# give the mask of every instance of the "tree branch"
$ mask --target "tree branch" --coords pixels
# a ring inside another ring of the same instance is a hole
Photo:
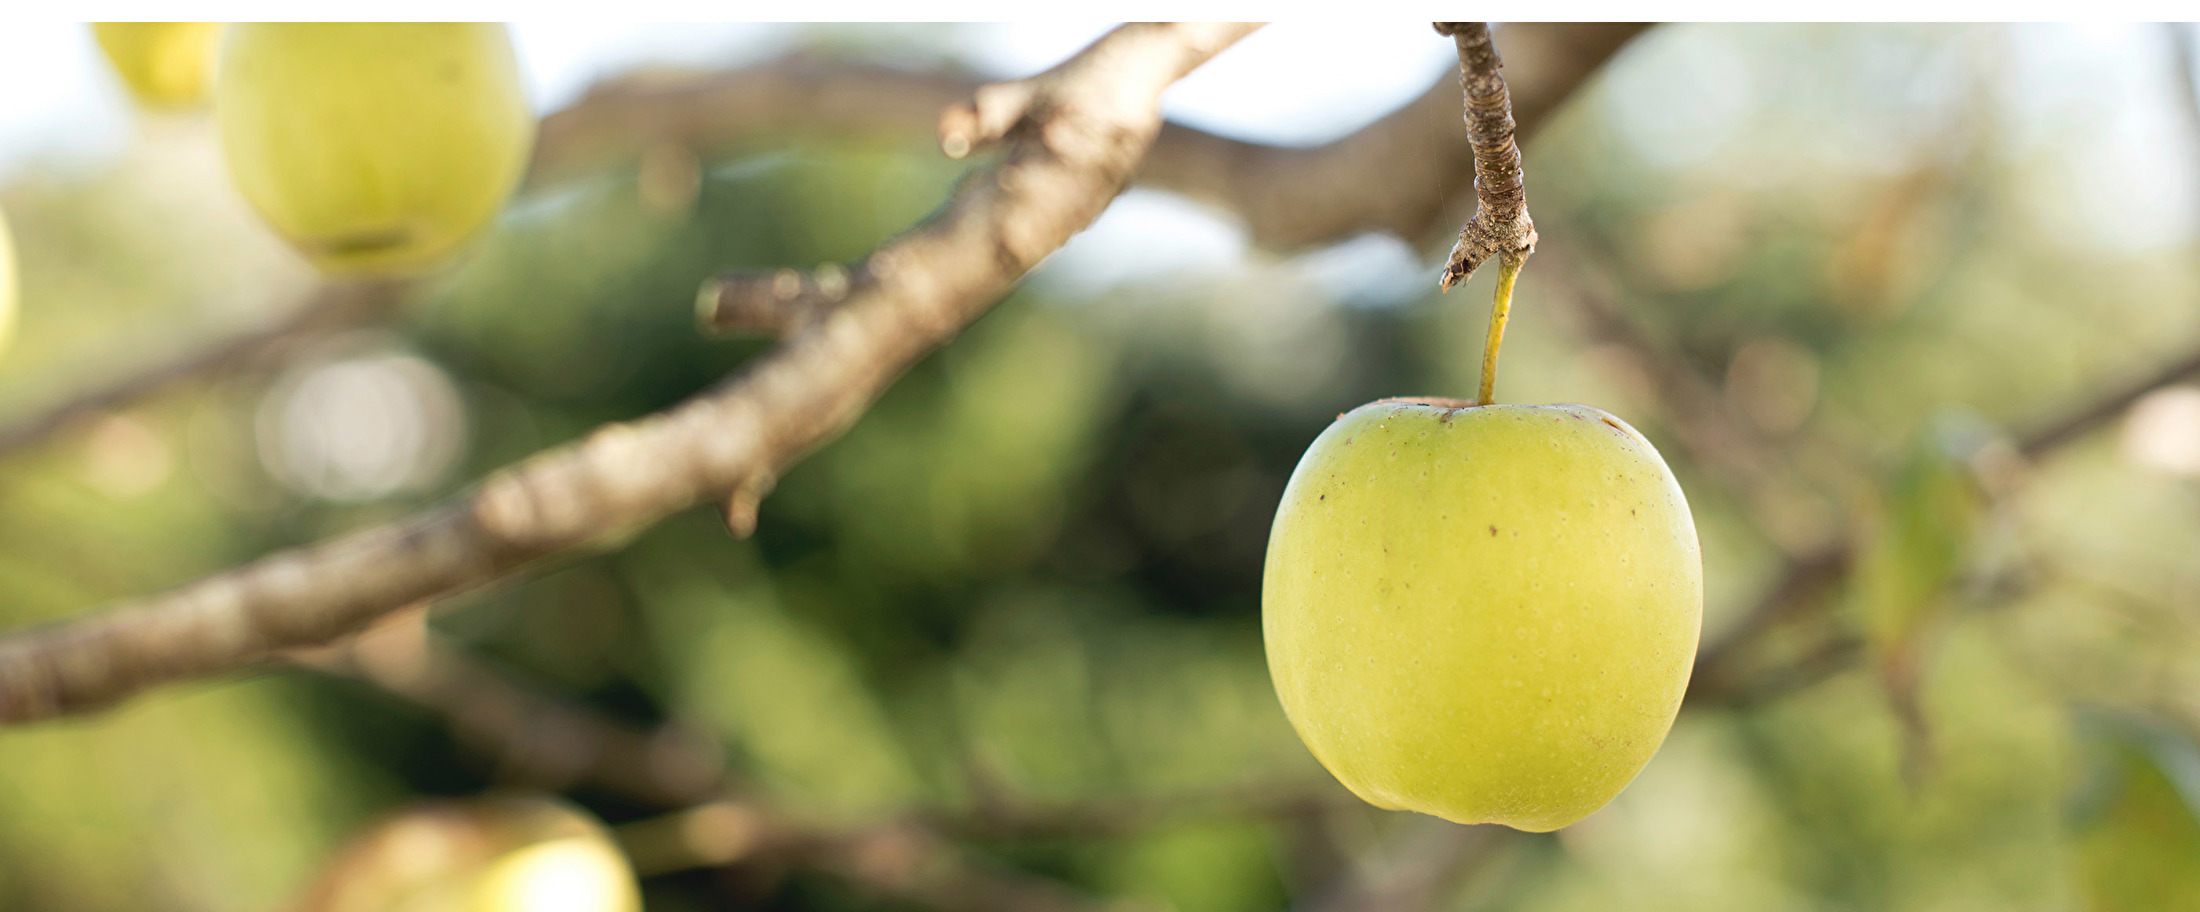
[[[1439,22],[1437,32],[1454,38],[1461,64],[1460,82],[1465,101],[1465,121],[1475,164],[1476,212],[1462,229],[1441,276],[1440,286],[1444,291],[1469,277],[1484,262],[1494,257],[1516,269],[1534,250],[1537,236],[1525,202],[1525,187],[1509,92],[1499,70],[1503,65],[1493,45],[1486,22]]]
[[[2190,352],[2172,360],[2150,374],[2131,380],[2062,415],[2034,426],[2016,440],[2017,450],[2028,459],[2039,459],[2122,415],[2126,409],[2151,392],[2200,375],[2200,345]]]
[[[478,490],[402,519],[274,555],[160,595],[96,610],[85,617],[0,639],[0,721],[28,721],[101,706],[160,683],[219,673],[264,658],[276,649],[327,641],[412,602],[451,595],[514,573],[534,560],[597,543],[780,471],[847,428],[895,377],[992,305],[1024,273],[1094,219],[1129,181],[1160,125],[1156,100],[1163,89],[1254,28],[1244,24],[1125,25],[1036,79],[1026,117],[1001,135],[961,133],[974,143],[1007,140],[1001,162],[969,175],[943,209],[871,254],[846,298],[827,315],[736,376],[663,413],[600,428],[584,441],[541,453],[488,478]],[[943,131],[970,116],[953,110],[942,117]],[[761,280],[737,275],[719,281],[734,284]]]
[[[764,276],[737,272],[703,282],[697,298],[698,323],[706,330],[729,335],[761,335],[786,336],[803,329],[846,299],[857,280],[867,278],[838,264],[828,264],[806,273],[786,268]]]

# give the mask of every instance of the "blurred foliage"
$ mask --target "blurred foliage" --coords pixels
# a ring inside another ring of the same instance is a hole
[[[1859,529],[1852,609],[1870,644],[1881,653],[1891,652],[1914,640],[1951,595],[1966,570],[1986,505],[1963,449],[1979,449],[1945,439],[1955,435],[1944,425],[1912,447],[1883,485],[1868,490],[1856,525]]]
[[[2076,811],[2083,894],[2089,908],[2104,912],[2189,906],[2200,902],[2200,793],[2200,755],[2186,734],[2147,719],[2093,714],[2085,718],[2096,736],[2091,743],[2094,769],[2090,783],[2077,793]]]
[[[2105,433],[2031,467],[2012,497],[1986,499],[1968,474],[1981,433],[1944,431],[1950,408],[2014,430],[2190,347],[2200,332],[2190,215],[2102,220],[2068,204],[2072,173],[2112,160],[2153,175],[2194,165],[2122,150],[2132,121],[2166,121],[2194,146],[2157,32],[2126,53],[2043,28],[1663,26],[1636,43],[1534,140],[1527,165],[1548,264],[1524,274],[1505,361],[1507,399],[1598,403],[1630,419],[1667,454],[1691,499],[1706,550],[1708,638],[1724,630],[1791,556],[1831,542],[1863,543],[1841,628],[1885,647],[1934,631],[1908,682],[1916,719],[1904,723],[1872,662],[1747,709],[1687,710],[1659,757],[1612,807],[1559,834],[1511,839],[1446,908],[1770,910],[2171,909],[2200,902],[2190,740],[2200,723],[2200,489],[2191,477],[2134,465]],[[639,534],[619,552],[566,561],[441,610],[438,628],[535,686],[639,724],[680,719],[718,738],[739,781],[805,815],[844,824],[912,808],[968,808],[985,787],[1019,801],[1105,800],[1280,781],[1333,793],[1277,709],[1260,652],[1258,579],[1272,509],[1301,450],[1338,412],[1377,396],[1472,389],[1489,278],[1451,297],[1382,295],[1395,259],[1247,256],[1200,270],[1110,282],[1077,278],[1076,261],[1120,260],[1136,222],[1083,237],[960,339],[910,372],[849,433],[787,474],[743,542],[701,509]],[[850,261],[936,206],[960,172],[920,138],[782,139],[696,165],[692,185],[641,170],[604,174],[523,198],[464,266],[414,299],[389,327],[300,352],[285,376],[363,352],[408,352],[440,367],[465,403],[462,423],[463,457],[428,488],[338,501],[286,486],[267,463],[280,378],[239,375],[91,421],[0,472],[0,621],[27,624],[194,577],[269,550],[395,515],[538,449],[679,401],[753,358],[766,343],[704,339],[691,325],[696,281],[720,269]],[[377,815],[425,796],[474,796],[501,783],[498,765],[459,746],[439,720],[352,680],[289,670],[168,689],[99,716],[0,733],[0,909],[270,910],[296,898],[326,856]],[[24,268],[21,338],[0,364],[0,410],[17,411],[273,311],[308,282],[225,185],[202,121],[146,118],[137,148],[115,161],[34,163],[0,187]],[[1121,839],[1050,839],[976,846],[988,859],[1189,912],[1271,910],[1313,894],[1400,827],[1398,815],[1355,809],[1292,823],[1200,821]],[[1748,484],[1691,453],[1632,352],[1592,333],[1575,304],[1602,294],[1667,357],[1705,377],[1724,416],[1779,449],[1774,472]],[[655,876],[644,883],[649,909],[850,908],[874,901],[824,876],[732,871]],[[566,796],[616,825],[657,811],[585,786]],[[2123,193],[2111,174],[2095,190],[2111,204],[2160,205],[2158,187]],[[1983,599],[1981,568],[2014,567],[2025,584]],[[2104,707],[2148,721],[2140,738],[2073,707]],[[1929,733],[1934,763],[1908,768],[1906,723]],[[1234,229],[1180,212],[1195,233]]]

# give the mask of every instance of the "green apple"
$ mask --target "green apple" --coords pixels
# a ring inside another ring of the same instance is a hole
[[[154,108],[178,108],[196,105],[206,98],[222,23],[196,22],[102,22],[92,24],[95,39],[133,97],[141,104]]]
[[[462,802],[430,802],[397,812],[370,826],[337,854],[298,908],[303,912],[641,912],[636,875],[606,829],[585,812],[552,798],[505,797]]]
[[[1662,458],[1638,432],[1606,412],[1582,405],[1522,406],[1384,400],[1345,413],[1311,444],[1288,483],[1272,527],[1262,585],[1264,632],[1270,673],[1290,721],[1316,758],[1355,794],[1380,807],[1418,811],[1461,823],[1497,823],[1540,833],[1572,824],[1609,802],[1646,764],[1669,730],[1686,688],[1700,632],[1702,583],[1699,545],[1686,499]]]
[[[276,231],[324,271],[336,274],[405,274],[426,271],[444,263],[492,220],[514,189],[529,158],[535,127],[507,32],[499,23],[244,23],[231,26],[216,78],[215,109],[222,145],[233,178],[243,194]]]

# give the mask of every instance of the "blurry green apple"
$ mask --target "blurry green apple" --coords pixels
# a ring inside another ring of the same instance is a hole
[[[510,797],[420,805],[397,813],[368,828],[338,853],[300,907],[302,912],[640,912],[639,891],[633,871],[608,832],[587,813],[549,798]]]
[[[1288,717],[1315,757],[1357,795],[1381,807],[1419,811],[1461,823],[1498,823],[1529,831],[1550,831],[1577,821],[1609,802],[1641,770],[1664,739],[1686,690],[1699,635],[1702,597],[1700,549],[1687,502],[1665,462],[1641,435],[1613,416],[1588,406],[1448,405],[1385,399],[1343,415],[1312,443],[1289,480],[1269,538],[1263,593],[1264,632],[1272,677]]]
[[[215,92],[216,117],[230,172],[243,193],[267,221],[309,259],[331,274],[414,274],[440,265],[488,224],[514,189],[530,154],[535,125],[506,30],[494,23],[241,23],[232,26],[223,51]]]
[[[206,98],[222,23],[196,22],[100,22],[92,25],[96,40],[134,98],[149,108],[177,108],[196,105]]]

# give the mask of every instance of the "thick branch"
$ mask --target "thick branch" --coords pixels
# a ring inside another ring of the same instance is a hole
[[[664,413],[601,428],[583,442],[546,451],[490,477],[477,491],[400,520],[272,556],[181,588],[0,641],[0,720],[21,721],[98,707],[160,683],[223,672],[265,657],[278,648],[328,641],[412,602],[445,596],[512,574],[535,559],[586,546],[729,492],[759,475],[772,476],[847,428],[894,378],[993,304],[1026,271],[1092,221],[1126,185],[1160,125],[1156,99],[1164,88],[1253,28],[1243,24],[1124,25],[1041,77],[1026,119],[1009,135],[1003,160],[968,177],[943,209],[870,255],[846,301],[742,373]]]
[[[847,298],[860,274],[852,278],[849,270],[837,264],[827,264],[807,273],[785,268],[772,273],[734,272],[704,282],[697,296],[698,325],[709,331],[731,335],[739,334],[785,336],[805,328]]]

